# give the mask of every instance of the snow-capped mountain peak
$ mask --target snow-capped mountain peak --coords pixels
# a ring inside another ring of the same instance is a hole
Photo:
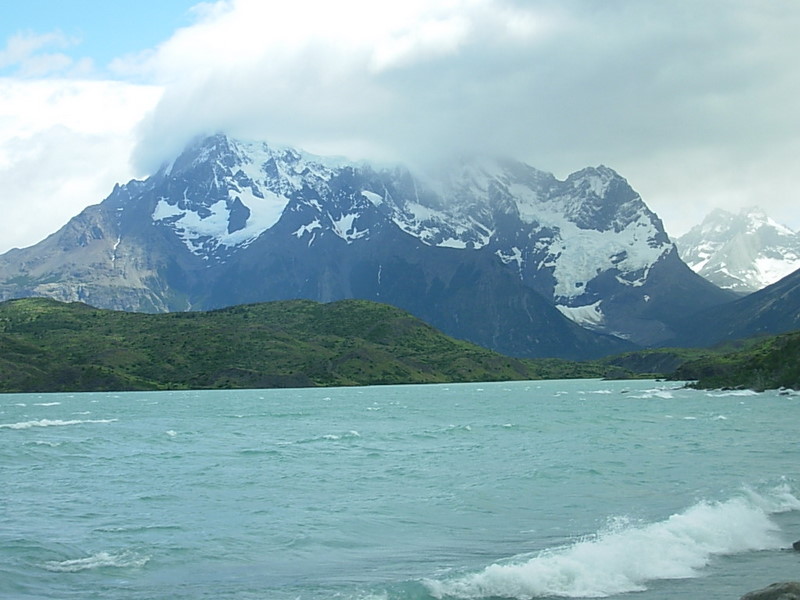
[[[326,161],[291,148],[270,147],[267,143],[232,140],[223,135],[216,135],[201,141],[191,147],[156,176],[162,180],[159,186],[163,191],[152,213],[153,222],[172,228],[194,254],[213,262],[224,260],[233,251],[247,246],[278,222],[290,201],[291,196],[304,188],[323,189],[336,168],[334,159]]]
[[[749,207],[743,209],[737,214],[721,209],[715,209],[697,226],[676,240],[681,257],[694,271],[721,287],[742,293],[750,293],[773,283],[800,268],[800,234],[772,219],[760,207]]]
[[[380,167],[312,156],[292,148],[275,148],[259,142],[243,142],[216,135],[186,153],[161,174],[168,192],[159,197],[152,216],[155,223],[172,228],[194,254],[214,265],[226,260],[283,221],[291,223],[290,234],[310,248],[327,236],[340,239],[349,244],[367,242],[380,222],[392,226],[428,246],[490,252],[506,265],[512,265],[521,281],[540,280],[549,273],[553,302],[570,319],[599,330],[608,325],[608,306],[601,301],[610,284],[636,289],[646,284],[652,267],[673,250],[662,224],[623,177],[607,166],[585,168],[563,180],[515,160],[483,157],[462,158],[421,177],[402,166]]]

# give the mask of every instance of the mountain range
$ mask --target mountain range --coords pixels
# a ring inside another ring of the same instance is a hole
[[[714,210],[698,225],[675,241],[682,259],[697,273],[722,288],[745,294],[754,292],[774,283],[800,268],[800,234],[772,219],[760,208],[752,207],[741,210],[738,214],[721,209]]]
[[[414,172],[400,165],[381,166],[313,155],[298,150],[215,135],[200,139],[150,177],[118,185],[105,200],[84,210],[58,231],[33,247],[11,250],[0,257],[0,299],[45,296],[123,311],[166,312],[214,309],[238,304],[300,298],[323,302],[354,298],[378,301],[404,309],[448,334],[512,356],[582,359],[674,341],[687,333],[687,315],[729,304],[736,295],[701,278],[683,262],[660,221],[623,177],[606,166],[585,168],[562,180],[518,161],[472,157]]]

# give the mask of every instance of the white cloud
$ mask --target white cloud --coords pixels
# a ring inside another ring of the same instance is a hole
[[[197,25],[180,31],[148,58],[147,68],[168,90],[145,130],[140,159],[151,168],[166,157],[151,154],[152,140],[158,138],[160,147],[172,153],[197,132],[221,130],[316,148],[339,143],[343,154],[356,147],[384,156],[419,156],[421,150],[462,149],[475,128],[478,111],[489,124],[503,112],[491,79],[518,76],[518,64],[510,74],[503,63],[514,64],[513,53],[545,34],[544,25],[552,20],[549,12],[525,10],[491,0],[453,0],[377,3],[363,0],[323,3],[307,0],[285,3],[238,0]],[[471,122],[460,123],[462,115]]]
[[[148,109],[154,106],[160,94],[159,88],[113,82],[52,80],[27,81],[0,79],[0,208],[3,213],[3,225],[0,229],[0,252],[34,243],[55,231],[86,206],[97,203],[109,194],[116,182],[125,181],[138,174],[130,164],[130,157],[135,143],[134,128]]]
[[[800,138],[800,80],[794,64],[800,48],[795,31],[800,24],[800,4],[785,2],[727,1],[646,3],[622,0],[606,2],[572,1],[451,0],[378,3],[363,0],[274,2],[235,0],[214,5],[197,25],[181,30],[147,58],[146,69],[167,88],[162,102],[144,126],[137,159],[152,169],[197,133],[217,130],[341,153],[425,161],[444,153],[481,151],[513,155],[562,176],[589,164],[605,163],[623,173],[677,234],[701,218],[699,208],[717,204],[760,203],[786,222],[793,216],[784,209],[795,188],[784,174],[795,170],[794,140]]]
[[[197,134],[224,131],[241,136],[297,145],[313,152],[424,162],[449,153],[489,152],[514,156],[562,177],[585,166],[605,163],[621,172],[676,235],[700,220],[710,207],[760,204],[777,219],[800,229],[795,176],[800,148],[800,72],[795,65],[800,49],[800,4],[791,0],[707,0],[703,2],[618,0],[408,0],[402,1],[230,0],[197,5],[195,24],[178,30],[160,46],[114,61],[111,71],[120,77],[149,82],[151,86],[89,82],[4,82],[0,89],[0,184],[10,181],[8,139],[33,143],[34,135],[58,135],[57,124],[71,131],[71,143],[93,161],[97,146],[113,148],[106,156],[126,173],[131,130],[157,102],[138,128],[135,161],[140,175],[155,169]],[[37,57],[43,57],[40,72],[59,68],[55,50],[70,40],[33,37],[8,43],[0,62],[33,73]],[[83,204],[98,202],[111,187],[104,181],[96,197],[86,190]],[[56,149],[66,147],[64,136],[43,164],[52,164],[58,181]],[[74,164],[78,178],[91,175]]]
[[[25,78],[41,77],[58,72],[62,72],[73,66],[74,60],[64,53],[42,51],[48,47],[67,48],[76,44],[77,40],[69,38],[59,31],[40,34],[28,31],[17,33],[8,40],[5,48],[0,51],[0,69],[16,67],[16,75]],[[81,63],[79,68],[84,69],[87,64]]]

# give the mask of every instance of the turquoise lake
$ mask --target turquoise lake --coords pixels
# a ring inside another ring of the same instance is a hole
[[[800,396],[791,393],[687,390],[672,382],[586,380],[328,389],[0,395],[0,599],[146,599],[387,600],[602,597],[637,600],[733,599],[776,581],[800,579],[800,555],[789,548],[800,536]]]

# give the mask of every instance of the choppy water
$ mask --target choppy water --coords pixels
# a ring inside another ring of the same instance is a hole
[[[287,390],[0,396],[0,599],[290,599],[391,600],[449,598],[611,597],[644,600],[733,598],[778,580],[800,579],[800,554],[787,550],[800,536],[798,395],[690,391],[655,382],[555,381],[493,384]]]

